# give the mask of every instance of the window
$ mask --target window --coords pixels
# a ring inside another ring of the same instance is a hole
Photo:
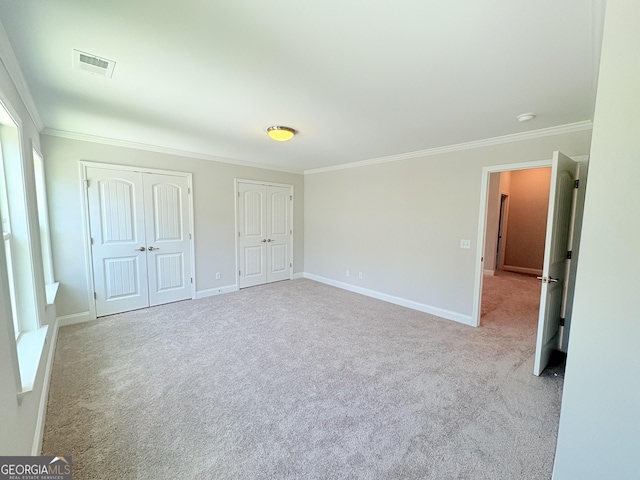
[[[5,172],[5,165],[3,151],[2,138],[0,135],[0,216],[2,220],[2,227],[3,239],[7,268],[8,283],[10,292],[13,324],[16,340],[21,332],[20,322],[18,320],[18,311],[17,311],[13,254],[11,229],[8,204],[7,187]],[[0,129],[10,128],[9,119],[3,117],[1,120]]]
[[[35,180],[37,203],[43,265],[45,285],[50,285],[54,283],[54,278],[49,221],[44,166],[44,162],[42,156],[34,149],[32,149],[33,156]],[[48,303],[51,303],[48,298]]]
[[[45,343],[48,328],[44,321],[47,311],[44,295],[45,287],[45,276],[40,259],[38,237],[30,228],[30,218],[36,218],[37,197],[27,191],[28,179],[25,174],[31,174],[32,170],[25,162],[19,116],[6,106],[10,105],[0,98],[0,216],[2,220],[3,246],[6,256],[7,272],[1,271],[4,298],[10,297],[10,307],[15,339],[11,339],[17,357],[18,365],[14,370],[17,384],[20,385],[19,396],[32,390]],[[9,304],[4,309],[9,315]],[[46,219],[46,210],[42,212]]]

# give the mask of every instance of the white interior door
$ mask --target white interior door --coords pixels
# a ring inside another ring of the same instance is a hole
[[[248,183],[238,183],[238,221],[239,237],[238,241],[239,287],[243,288],[263,284],[267,282],[267,269],[266,258],[267,248],[266,217],[267,213],[266,186]]]
[[[146,234],[147,244],[147,259],[149,294],[149,304],[152,306],[191,298],[190,255],[188,189],[188,181],[186,177],[143,173]]]
[[[238,247],[239,287],[243,288],[287,279],[291,279],[292,261],[292,187],[238,182]]]
[[[291,267],[290,258],[290,241],[292,230],[290,223],[291,213],[290,209],[292,201],[290,187],[274,186],[267,186],[267,272],[267,283],[290,279],[290,271]]]
[[[92,254],[97,315],[102,316],[148,306],[148,288],[143,189],[142,175],[137,172],[118,171],[98,168],[87,168],[89,217],[92,246]]]
[[[552,163],[550,195],[543,267],[540,308],[534,367],[534,375],[540,375],[548,363],[552,351],[558,348],[560,326],[562,313],[563,294],[566,280],[566,267],[571,219],[573,192],[575,187],[576,171],[576,163],[572,160],[559,152],[555,152]]]
[[[87,166],[86,172],[92,261],[93,265],[96,311],[97,317],[191,298],[191,253],[188,179],[183,176],[148,173]]]

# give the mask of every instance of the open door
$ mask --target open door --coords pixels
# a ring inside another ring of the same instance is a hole
[[[559,152],[555,152],[552,162],[550,193],[542,277],[538,277],[542,282],[540,307],[537,338],[534,365],[534,375],[540,375],[548,363],[552,351],[558,349],[565,285],[567,274],[567,256],[572,216],[572,205],[577,169],[577,163]]]

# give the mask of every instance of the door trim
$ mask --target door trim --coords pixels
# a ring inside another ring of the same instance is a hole
[[[470,324],[476,327],[480,326],[482,288],[484,264],[484,254],[489,193],[489,184],[490,174],[508,171],[522,170],[545,167],[551,166],[552,159],[547,160],[533,161],[520,163],[497,165],[483,167],[482,172],[479,214],[477,239],[476,244],[476,261],[474,287],[473,304]]]
[[[98,168],[112,170],[129,171],[186,177],[188,182],[188,193],[189,225],[191,261],[189,266],[190,270],[189,278],[193,278],[193,283],[191,283],[191,298],[196,299],[196,289],[194,235],[193,182],[192,173],[187,172],[157,169],[115,164],[95,162],[82,160],[79,163],[81,185],[81,204],[83,212],[83,231],[85,262],[85,272],[87,280],[87,296],[90,315],[91,319],[97,319],[97,314],[96,301],[93,295],[95,291],[93,262],[91,252],[91,242],[89,218],[89,205],[88,194],[86,186],[88,168]]]
[[[239,230],[239,205],[238,201],[239,195],[239,183],[245,183],[257,185],[284,187],[290,188],[292,197],[289,221],[293,232],[295,232],[294,217],[295,191],[294,185],[274,182],[260,181],[234,178],[234,192],[235,228],[234,232],[235,242],[235,272],[239,272],[239,253],[240,251],[238,234]],[[293,273],[295,265],[294,261],[293,240],[293,234],[289,238],[290,260],[290,274],[289,279],[293,279]],[[239,273],[235,273],[235,289],[238,290],[240,289]]]
[[[543,160],[518,163],[487,166],[482,168],[481,187],[479,209],[478,231],[477,236],[476,261],[474,285],[473,302],[470,325],[477,327],[480,326],[482,290],[484,262],[483,258],[488,205],[489,181],[491,173],[529,169],[545,167],[550,167],[553,159],[549,158],[548,160]],[[586,155],[570,156],[570,158],[579,163],[580,163],[590,158]]]

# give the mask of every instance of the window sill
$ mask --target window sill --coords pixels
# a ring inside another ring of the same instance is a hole
[[[17,341],[17,349],[22,387],[21,391],[18,395],[19,399],[23,395],[33,390],[34,385],[48,330],[48,326],[44,326],[37,330],[21,333]]]
[[[47,306],[48,305],[52,305],[56,302],[55,301],[60,283],[58,282],[53,282],[55,283],[47,284],[45,285]]]

